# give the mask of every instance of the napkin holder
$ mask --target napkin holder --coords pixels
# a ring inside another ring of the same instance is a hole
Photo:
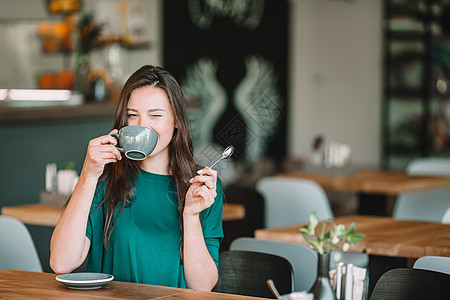
[[[330,270],[329,273],[330,281],[336,293],[337,300],[363,300],[367,299],[368,284],[367,269],[358,267],[351,264],[344,265],[341,261],[336,265],[336,269]]]

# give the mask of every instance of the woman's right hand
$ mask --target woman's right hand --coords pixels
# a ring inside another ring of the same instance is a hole
[[[92,139],[89,143],[86,156],[83,167],[83,171],[88,175],[96,178],[100,177],[103,172],[105,165],[109,163],[114,163],[123,158],[120,152],[115,146],[117,143],[117,139],[110,135],[112,133],[118,133],[118,129],[114,129],[107,135],[102,136]]]

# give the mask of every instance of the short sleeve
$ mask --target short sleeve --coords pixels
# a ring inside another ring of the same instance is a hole
[[[217,182],[217,195],[213,204],[208,209],[204,210],[201,214],[201,219],[203,234],[206,246],[209,252],[217,267],[219,266],[219,254],[220,244],[224,236],[223,231],[222,225],[223,207],[223,187],[219,179]]]

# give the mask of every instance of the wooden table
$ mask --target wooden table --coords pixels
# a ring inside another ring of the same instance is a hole
[[[395,196],[404,193],[450,186],[450,177],[422,176],[410,175],[402,171],[398,171],[375,169],[357,169],[354,173],[346,174],[330,174],[315,172],[294,172],[277,174],[277,176],[314,180],[325,189],[341,192],[353,192],[358,194],[359,205],[358,210],[359,215],[360,214],[390,215],[387,208],[387,198]]]
[[[13,270],[4,270],[0,272],[0,298],[3,299],[181,299],[190,300],[237,299],[258,299],[253,297],[242,296],[218,293],[196,291],[188,289],[175,288],[142,284],[123,282],[113,280],[101,288],[92,290],[77,290],[69,289],[55,279],[56,274],[32,272]]]
[[[365,238],[356,245],[352,245],[349,251],[354,252],[365,252],[369,254],[393,257],[416,258],[427,255],[445,256],[450,257],[450,225],[446,224],[427,222],[399,220],[387,217],[355,215],[340,217],[334,219],[336,224],[344,224],[347,226],[353,222],[356,224],[356,232],[364,234]],[[303,225],[295,225],[291,226],[267,229],[260,229],[255,231],[255,237],[259,239],[264,239],[286,241],[299,243],[307,245],[298,229]]]
[[[409,175],[406,172],[376,169],[360,169],[350,174],[329,174],[309,172],[294,172],[277,174],[277,176],[299,178],[312,180],[318,183],[325,189],[329,189],[337,191],[377,194],[382,194],[394,196],[402,193],[447,186],[450,186],[450,177],[421,176]]]
[[[1,214],[18,219],[24,223],[30,225],[55,226],[59,220],[62,210],[62,206],[36,203],[37,204],[31,204],[15,206],[6,206],[1,208]],[[227,221],[243,219],[245,216],[245,205],[228,203],[223,205],[223,221]]]

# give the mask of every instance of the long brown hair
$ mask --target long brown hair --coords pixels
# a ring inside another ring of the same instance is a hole
[[[182,224],[182,212],[184,208],[185,196],[188,189],[188,181],[196,173],[196,167],[193,156],[193,151],[192,140],[189,129],[184,95],[180,86],[176,79],[167,71],[159,67],[149,65],[145,65],[132,74],[123,87],[120,97],[115,116],[114,128],[119,129],[127,125],[127,107],[131,93],[136,89],[141,87],[148,86],[158,87],[165,91],[170,102],[174,116],[176,127],[169,145],[169,159],[168,172],[172,176],[175,189],[177,193],[178,201],[178,213],[180,217],[180,224]],[[118,217],[126,205],[130,205],[134,196],[134,192],[137,176],[140,171],[139,162],[134,161],[127,159],[123,159],[115,163],[106,165],[105,170],[100,179],[100,183],[106,183],[106,195],[102,202],[106,204],[105,219],[103,237],[103,243],[107,249],[110,237]],[[119,210],[117,217],[113,220],[114,211],[117,207]]]

